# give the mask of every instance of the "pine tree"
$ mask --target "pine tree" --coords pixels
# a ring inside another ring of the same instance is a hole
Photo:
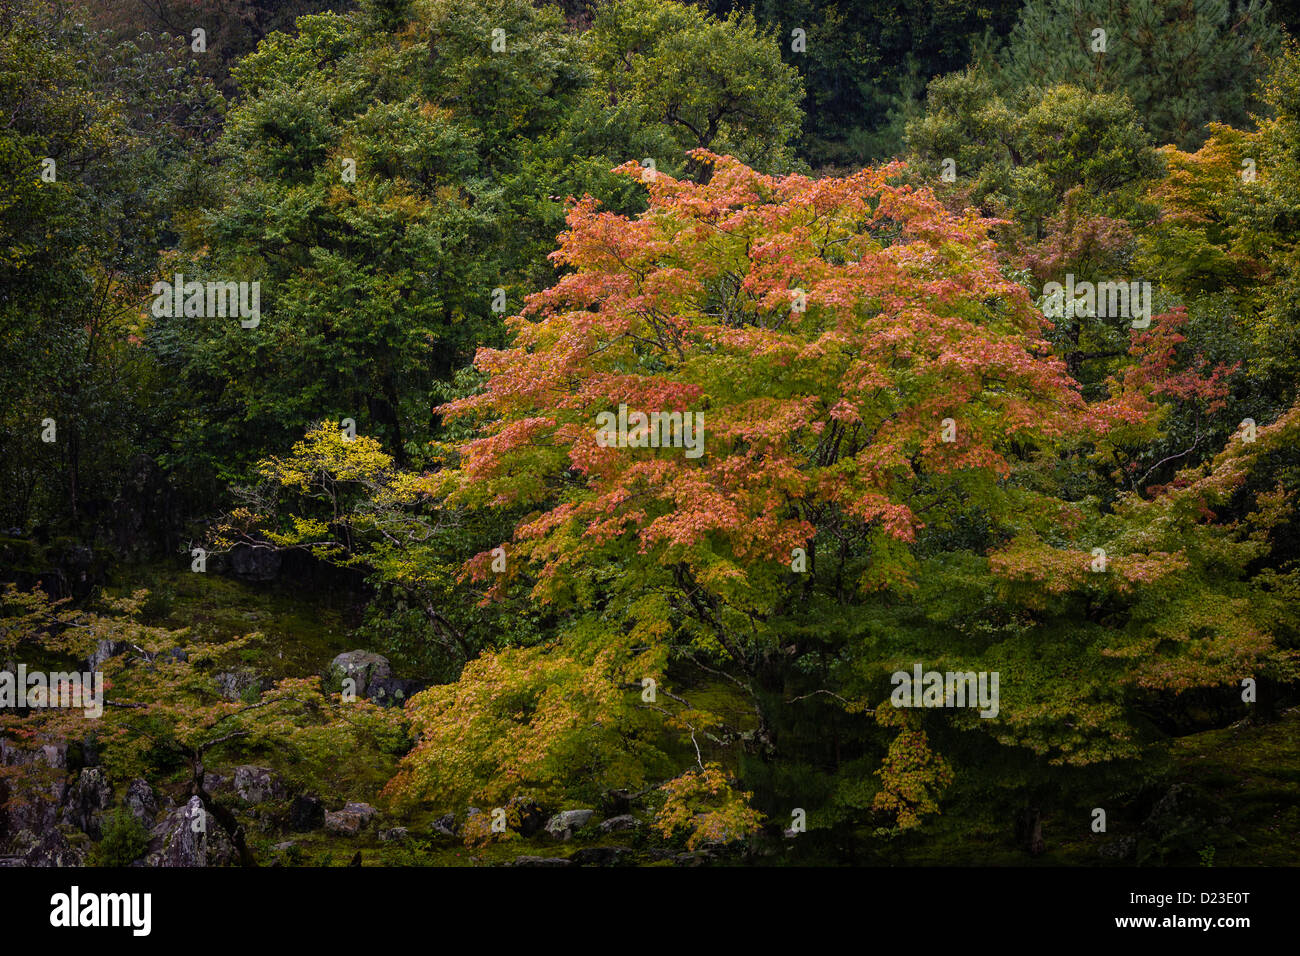
[[[1266,69],[1268,57],[1280,50],[1282,35],[1265,0],[1032,0],[1025,7],[1000,57],[1000,81],[1006,89],[1069,83],[1097,92],[1127,92],[1155,140],[1185,149],[1198,147],[1206,137],[1205,124],[1213,120],[1241,127],[1260,106],[1255,88]]]

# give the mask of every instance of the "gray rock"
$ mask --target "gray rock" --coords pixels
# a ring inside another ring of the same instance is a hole
[[[221,792],[230,790],[231,784],[231,779],[224,775],[210,771],[206,771],[203,777],[203,789],[210,794],[216,794]]]
[[[586,825],[594,814],[594,810],[588,809],[567,810],[556,814],[546,823],[545,830],[551,838],[564,841],[571,839],[574,831]]]
[[[395,828],[379,830],[379,840],[382,842],[401,842],[407,840],[409,836],[408,828],[404,827],[395,827]]]
[[[365,698],[372,680],[391,677],[391,668],[388,660],[381,655],[362,650],[354,650],[338,654],[330,664],[332,674],[340,680],[350,679],[355,681],[355,690],[358,697]]]
[[[205,812],[198,797],[194,796],[186,803],[169,812],[152,831],[145,864],[151,867],[201,867],[231,865],[237,861],[237,851],[217,821]]]
[[[236,794],[243,800],[251,804],[282,800],[286,798],[287,792],[278,774],[269,768],[243,764],[235,769],[233,785]]]
[[[605,820],[598,827],[599,831],[604,834],[635,829],[639,827],[639,822],[635,817],[630,814],[623,814]]]
[[[94,672],[100,670],[103,664],[111,658],[127,652],[130,648],[130,644],[124,641],[98,640],[95,651],[89,656],[87,663],[87,671]]]
[[[53,741],[32,749],[21,749],[11,741],[0,739],[0,765],[26,767],[17,777],[6,780],[0,777],[0,841],[9,835],[28,831],[31,842],[35,840],[34,834],[43,834],[56,825],[61,807],[68,795],[67,741]],[[23,853],[27,847],[18,847],[17,840],[9,840]]]
[[[433,834],[442,836],[453,837],[457,836],[455,814],[449,813],[437,819],[431,824],[430,829]]]
[[[75,783],[69,790],[64,807],[64,820],[95,839],[101,835],[102,812],[112,807],[112,790],[102,769],[97,767],[86,767],[80,772]]]
[[[328,832],[338,835],[353,837],[359,834],[363,825],[361,814],[345,810],[340,811],[326,811],[324,815],[324,826]]]
[[[219,672],[214,677],[218,692],[226,701],[236,702],[244,700],[246,695],[253,693],[260,694],[272,686],[271,681],[246,668]]]
[[[124,804],[127,810],[140,822],[147,827],[151,826],[160,808],[158,801],[151,785],[144,778],[135,778],[128,785],[124,799]]]
[[[51,827],[43,833],[39,840],[23,855],[23,865],[30,867],[79,867],[85,865],[86,851],[81,847],[73,846],[58,827]]]
[[[362,826],[366,826],[378,815],[378,811],[371,805],[367,803],[355,802],[347,802],[342,811],[356,813],[362,818]]]

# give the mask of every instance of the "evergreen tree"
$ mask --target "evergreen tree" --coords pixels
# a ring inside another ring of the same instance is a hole
[[[999,58],[1001,87],[1008,91],[1031,85],[1048,86],[1067,82],[1095,92],[1125,92],[1156,141],[1195,149],[1207,136],[1205,125],[1212,120],[1241,126],[1260,105],[1255,87],[1267,70],[1268,57],[1280,49],[1283,34],[1275,22],[1267,0],[1029,0]]]

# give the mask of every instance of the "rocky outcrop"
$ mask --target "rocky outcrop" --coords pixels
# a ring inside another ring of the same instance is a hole
[[[599,832],[604,834],[635,829],[639,827],[639,822],[635,817],[630,814],[623,814],[605,820],[598,827]]]
[[[51,827],[43,832],[41,836],[33,841],[22,857],[23,865],[31,867],[77,867],[84,866],[86,861],[86,852],[83,847],[73,845],[59,828]]]
[[[212,816],[204,811],[199,797],[194,796],[186,803],[169,812],[152,831],[145,864],[152,867],[199,867],[231,865],[237,862],[238,855],[228,836]]]
[[[566,841],[572,838],[574,832],[587,824],[595,813],[589,808],[563,811],[554,815],[545,825],[546,832],[552,839]]]
[[[355,692],[358,697],[365,698],[372,682],[384,679],[391,678],[391,668],[388,660],[381,655],[362,650],[354,650],[338,654],[331,663],[331,674],[338,680],[351,680],[355,682]]]
[[[238,797],[248,803],[255,804],[282,800],[287,797],[287,791],[278,774],[269,768],[250,765],[241,765],[234,770],[233,787]]]
[[[227,701],[236,702],[263,692],[272,686],[271,681],[249,669],[244,668],[220,672],[213,677],[219,693]]]
[[[327,831],[340,835],[352,837],[357,835],[377,817],[378,811],[369,804],[349,802],[339,811],[326,811],[324,815],[324,824]]]
[[[128,784],[124,799],[124,805],[128,812],[147,828],[150,828],[161,807],[157,797],[151,785],[144,778],[135,778]]]
[[[80,772],[75,783],[69,790],[64,806],[64,820],[95,839],[101,835],[101,825],[103,812],[112,806],[112,791],[104,771],[97,767],[86,767]]]
[[[430,827],[431,833],[436,836],[455,837],[457,833],[455,813],[447,813],[433,822]]]

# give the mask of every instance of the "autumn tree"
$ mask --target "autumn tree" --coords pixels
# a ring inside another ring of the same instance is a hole
[[[456,787],[558,786],[565,778],[538,769],[578,749],[594,724],[610,735],[637,709],[632,687],[681,661],[717,670],[748,694],[758,720],[753,742],[759,752],[775,746],[774,715],[817,651],[789,635],[791,616],[827,600],[857,603],[913,586],[918,535],[978,512],[990,523],[1033,524],[1038,492],[1006,484],[1015,459],[1076,429],[1100,427],[1042,338],[1043,322],[1023,288],[1000,274],[982,219],[947,214],[929,192],[889,184],[892,167],[829,180],[766,177],[729,158],[698,152],[716,170],[706,186],[661,176],[647,184],[652,208],[634,220],[599,211],[590,199],[575,206],[555,259],[572,270],[513,319],[514,348],[480,351],[476,365],[490,376],[482,393],[446,405],[443,414],[483,418],[482,435],[460,447],[458,468],[429,476],[427,491],[459,508],[530,508],[503,548],[504,570],[487,550],[470,563],[470,574],[504,593],[518,586],[570,615],[553,647],[482,657],[455,686],[435,689],[411,702],[412,719],[423,736],[394,785],[400,794],[446,795]],[[680,446],[638,450],[601,446],[594,425],[597,413],[618,406],[703,416],[707,451],[693,459]],[[643,761],[624,764],[608,753],[601,761],[605,785],[637,785]],[[722,737],[718,716],[687,706],[673,721]],[[481,725],[462,765],[447,763],[452,738]],[[585,690],[554,694],[563,667]],[[505,691],[532,672],[534,690]]]

